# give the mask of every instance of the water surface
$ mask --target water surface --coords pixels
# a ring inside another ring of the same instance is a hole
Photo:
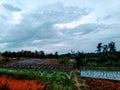
[[[108,71],[94,70],[81,70],[81,76],[87,77],[100,78],[107,79],[116,80],[120,80],[120,71]]]

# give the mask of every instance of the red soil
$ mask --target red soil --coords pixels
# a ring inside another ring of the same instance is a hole
[[[45,84],[41,82],[39,82],[35,80],[17,80],[10,77],[9,77],[4,76],[0,77],[0,90],[48,90]]]
[[[83,78],[85,79],[85,83],[90,87],[90,90],[120,90],[120,81],[108,80],[102,79],[88,78]]]
[[[0,60],[3,60],[4,57],[2,56],[0,56]]]

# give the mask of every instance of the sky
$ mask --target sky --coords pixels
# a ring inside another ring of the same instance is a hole
[[[112,41],[114,41],[116,45],[117,50],[120,50],[120,1],[118,0],[0,0],[0,50],[1,52],[6,51],[12,51],[29,50],[33,51],[36,50],[40,51],[42,50],[46,52],[47,53],[52,53],[56,51],[60,53],[67,53],[71,51],[71,49],[74,51],[95,52],[98,43],[108,44]]]

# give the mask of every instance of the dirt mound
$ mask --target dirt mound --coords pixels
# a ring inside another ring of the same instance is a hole
[[[103,79],[89,78],[83,78],[85,79],[85,83],[89,86],[90,86],[90,90],[120,90],[120,81],[109,80]]]

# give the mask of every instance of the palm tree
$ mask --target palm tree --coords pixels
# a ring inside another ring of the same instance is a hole
[[[116,50],[115,46],[115,42],[111,42],[110,44],[109,42],[109,49],[110,53],[114,53]]]
[[[103,48],[102,43],[99,43],[97,46],[97,52],[100,53],[101,53],[102,48],[102,46]]]
[[[103,48],[103,53],[106,53],[107,55],[108,51],[109,46],[108,45],[104,45]]]

